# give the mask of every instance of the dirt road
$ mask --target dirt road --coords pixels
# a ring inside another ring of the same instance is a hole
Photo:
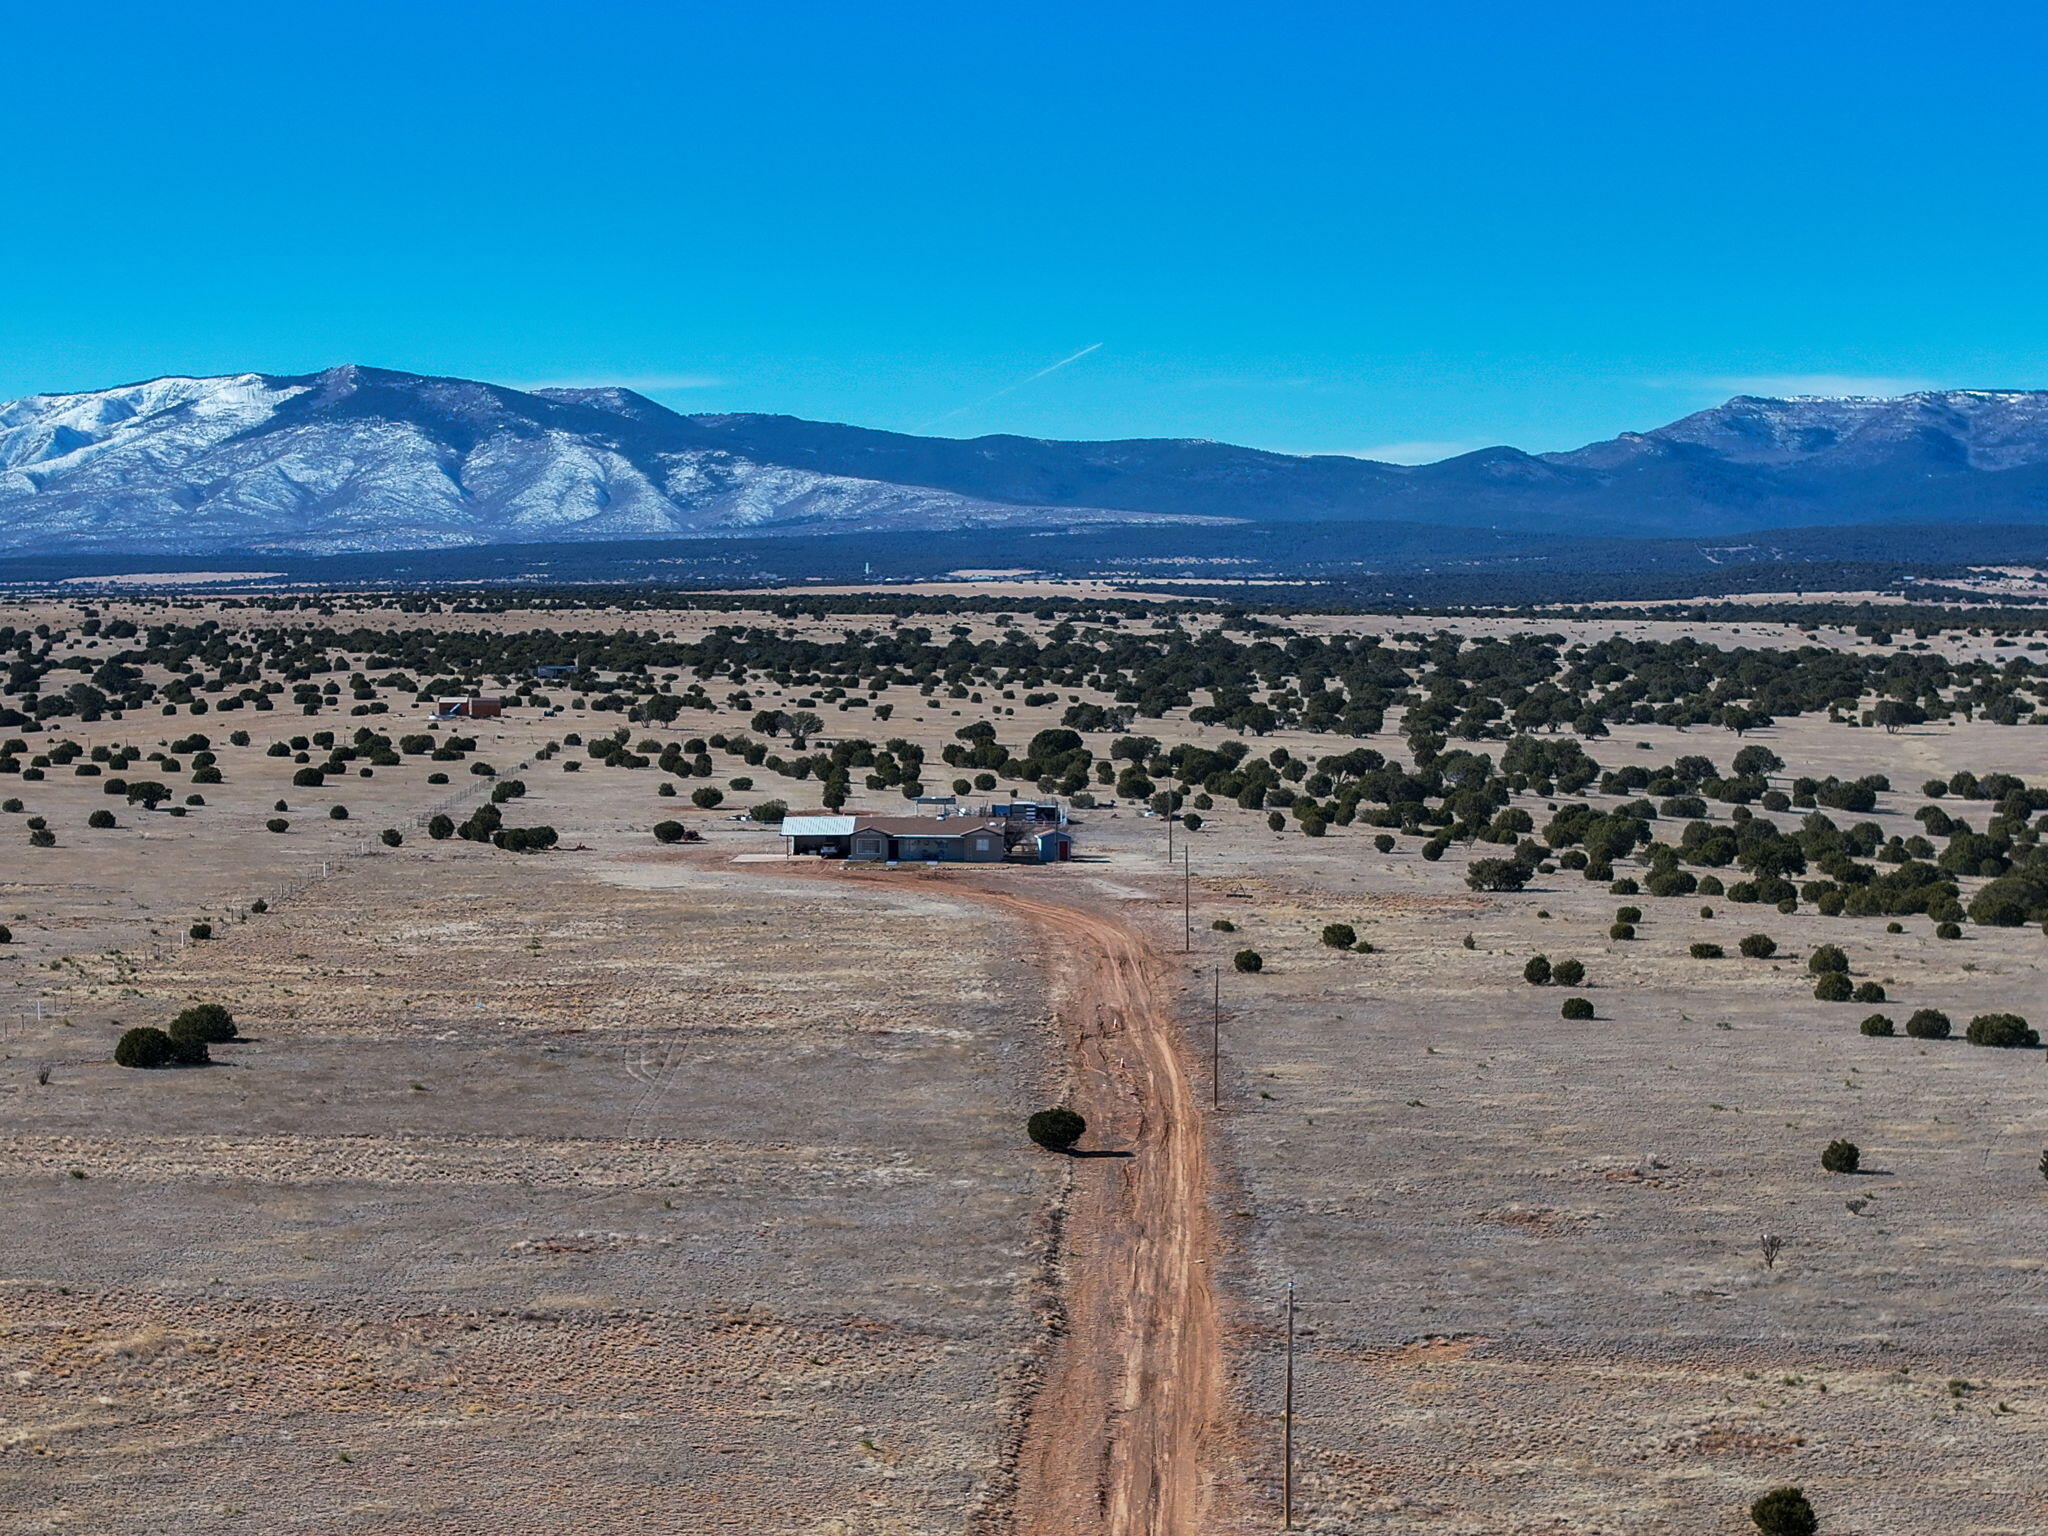
[[[1062,940],[1071,966],[1063,998],[1073,1054],[1073,1104],[1090,1122],[1085,1148],[1111,1154],[1078,1158],[1063,1230],[1060,1276],[1064,1324],[1027,1421],[1018,1473],[1016,1528],[1021,1536],[1189,1536],[1214,1528],[1218,1498],[1208,1454],[1216,1447],[1222,1401],[1221,1341],[1210,1269],[1214,1245],[1204,1138],[1175,1036],[1161,959],[1134,932],[1110,917],[1039,898],[982,890],[974,898],[1004,908]]]

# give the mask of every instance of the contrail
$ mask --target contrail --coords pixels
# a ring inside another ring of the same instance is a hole
[[[1098,342],[1089,345],[1051,365],[979,399],[952,410],[921,424],[916,430],[923,431],[965,413],[977,409],[1062,369],[1101,348],[1105,344]]]

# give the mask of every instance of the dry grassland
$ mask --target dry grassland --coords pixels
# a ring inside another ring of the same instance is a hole
[[[77,728],[86,744],[252,728],[200,810],[88,832],[98,785],[60,775],[19,790],[62,834],[41,851],[4,826],[0,1173],[10,1240],[0,1269],[0,1509],[10,1530],[53,1534],[781,1531],[809,1535],[1005,1530],[1021,1420],[1045,1332],[1047,1225],[1069,1173],[1020,1144],[1017,1119],[1064,1081],[1042,939],[920,874],[834,882],[731,861],[775,839],[654,793],[659,774],[535,761],[535,748],[607,716],[479,722],[479,755],[532,786],[511,820],[557,826],[565,847],[532,859],[421,836],[411,819],[472,783],[426,786],[424,761],[304,792],[261,746],[294,730],[411,724],[398,702],[385,718],[132,719]],[[1225,804],[1190,838],[1192,953],[1160,823],[1103,808],[1079,829],[1089,864],[1017,878],[1121,915],[1171,956],[1203,1103],[1211,967],[1222,966],[1223,1110],[1211,1129],[1231,1430],[1207,1450],[1211,1474],[1261,1529],[1278,1491],[1279,1296],[1291,1277],[1301,1299],[1296,1524],[1316,1532],[1518,1536],[1736,1536],[1749,1498],[1780,1481],[1805,1485],[1833,1534],[2048,1532],[2048,1375],[2034,1346],[2048,1311],[2048,1122],[2041,1053],[1858,1035],[1866,1007],[1813,1001],[1802,958],[1830,941],[1891,994],[1882,1012],[2016,1010],[2043,1026],[2041,933],[1968,927],[1965,940],[1700,898],[1622,898],[1564,871],[1517,897],[1468,892],[1460,848],[1435,865],[1344,826],[1315,841]],[[1803,718],[1761,737],[1796,773],[1891,774],[1877,823],[1908,833],[1921,779],[1963,767],[2043,778],[2038,732],[1964,723],[1888,735]],[[151,1022],[195,998],[228,1000],[251,1037],[199,1072],[126,1073],[107,1062],[116,1021]],[[1726,733],[1624,726],[1589,749],[1606,766],[1735,751]],[[896,695],[894,719],[846,729],[940,746],[987,706]],[[1585,961],[1597,1018],[1573,1023],[1520,970],[1533,952]],[[463,625],[697,629],[731,616],[461,615]],[[1862,1145],[1867,1175],[1827,1176],[1817,1155],[1837,1135]],[[645,829],[679,807],[707,844],[660,849]],[[1327,921],[1350,921],[1378,952],[1340,955],[1316,941]],[[1006,741],[1058,722],[1058,707],[991,715]],[[809,795],[761,770],[732,804]],[[1717,644],[1799,644],[1799,633],[1746,624]],[[1646,910],[1636,942],[1606,937],[1622,900]],[[1283,731],[1258,742],[1318,756],[1333,739]],[[1140,728],[1169,740],[1223,739],[1172,717]],[[1748,931],[1778,939],[1773,960],[1735,957]],[[664,739],[745,725],[688,714]],[[275,798],[292,802],[290,834],[260,830]],[[409,627],[418,616],[341,614],[334,623]],[[186,924],[210,915],[223,937],[182,946]],[[1309,620],[1392,632],[1435,621]],[[1238,977],[1228,955],[1250,945],[1267,969]]]

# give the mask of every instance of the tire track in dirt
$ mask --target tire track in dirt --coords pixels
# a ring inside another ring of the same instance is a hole
[[[1193,1536],[1218,1519],[1218,1484],[1208,1460],[1222,1445],[1223,1367],[1218,1307],[1211,1272],[1216,1243],[1205,1138],[1180,1051],[1161,956],[1128,927],[1110,916],[1038,897],[947,882],[952,891],[1019,917],[1062,941],[1069,971],[1064,980],[1074,1105],[1089,1120],[1088,1146],[1129,1156],[1079,1158],[1064,1222],[1060,1288],[1064,1320],[1027,1416],[1018,1461],[1014,1527],[1020,1536]]]
[[[964,869],[948,869],[943,880],[918,880],[917,895],[993,907],[1055,938],[1072,1087],[1068,1100],[1090,1123],[1085,1146],[1099,1155],[1078,1157],[1059,1225],[1058,1282],[1060,1323],[1024,1419],[1007,1530],[1018,1536],[1188,1536],[1235,1527],[1218,1474],[1225,1451],[1223,1350],[1212,1265],[1218,1248],[1204,1130],[1179,1046],[1165,963],[1158,951],[1121,920],[1088,907],[978,882]],[[841,864],[802,863],[755,868],[773,876],[882,883],[882,873]]]

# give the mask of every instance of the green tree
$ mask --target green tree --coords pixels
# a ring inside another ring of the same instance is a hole
[[[403,835],[400,831],[394,828],[387,828],[380,833],[380,839],[384,846],[395,848],[401,846],[404,840]]]
[[[669,844],[677,843],[683,840],[685,829],[682,823],[672,820],[665,820],[655,824],[652,829],[653,834],[658,842]]]
[[[712,786],[701,786],[692,792],[691,800],[698,808],[708,810],[715,808],[724,800],[723,792]]]
[[[1858,1172],[1860,1164],[1860,1149],[1853,1143],[1840,1138],[1830,1142],[1823,1151],[1821,1161],[1823,1168],[1830,1173],[1843,1174]]]
[[[1528,984],[1540,986],[1550,984],[1553,972],[1552,965],[1546,955],[1538,954],[1528,959],[1523,969],[1523,978]]]
[[[1233,957],[1234,968],[1240,973],[1257,973],[1263,969],[1263,958],[1256,950],[1244,949],[1235,953]]]
[[[1585,976],[1585,967],[1581,961],[1574,959],[1566,959],[1555,964],[1552,969],[1551,980],[1553,984],[1569,987],[1576,987],[1583,983]]]
[[[1595,1017],[1595,1009],[1591,1000],[1581,997],[1567,998],[1561,1006],[1561,1016],[1568,1020],[1589,1020]]]
[[[455,824],[450,816],[444,813],[437,813],[429,819],[426,829],[430,838],[437,841],[449,839],[455,831]]]
[[[1321,933],[1321,942],[1326,946],[1337,949],[1350,949],[1357,941],[1357,934],[1352,925],[1340,922],[1334,922],[1324,926]]]

